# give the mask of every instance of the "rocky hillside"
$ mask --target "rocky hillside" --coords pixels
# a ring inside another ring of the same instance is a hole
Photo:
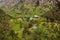
[[[44,5],[42,4],[46,5],[55,4],[57,2],[54,0],[39,0],[40,5]],[[35,4],[37,0],[26,0],[25,3],[26,4]]]
[[[32,4],[30,5],[34,4],[33,5],[35,4],[37,0],[0,0],[0,7],[5,6],[13,6],[18,3],[21,2],[19,3],[23,3],[27,5],[28,4]],[[39,3],[40,5],[45,4],[43,5],[55,4],[56,3],[55,0],[39,0]]]
[[[18,0],[0,0],[0,7],[5,6],[12,6],[18,3],[20,1]]]

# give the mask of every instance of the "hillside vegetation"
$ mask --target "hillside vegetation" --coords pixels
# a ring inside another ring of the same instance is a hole
[[[20,3],[19,1],[18,3],[14,2],[17,3],[13,6],[9,6],[5,7],[5,6],[0,8],[0,40],[60,40],[60,15],[59,17],[60,13],[60,8],[59,10],[60,6],[59,2],[60,3],[59,1],[56,1],[57,3],[53,5],[52,4],[46,5],[42,5],[44,4],[40,5],[40,0],[38,1],[39,0],[34,1],[35,5],[33,4],[29,4],[27,2],[23,2],[24,0],[21,1],[21,0],[20,1],[22,2]],[[31,2],[33,3],[32,0]],[[24,4],[25,3],[26,3],[28,4]]]

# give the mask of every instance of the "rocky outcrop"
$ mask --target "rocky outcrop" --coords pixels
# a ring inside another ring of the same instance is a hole
[[[56,1],[54,0],[38,0],[40,5],[50,5],[51,4],[52,5],[56,3]],[[25,0],[25,4],[32,4],[30,5],[34,4],[33,5],[35,4],[37,0]]]
[[[3,6],[13,6],[19,2],[20,4],[24,3],[26,5],[31,4],[29,5],[34,5],[35,4],[37,0],[0,0],[0,7]],[[46,5],[55,4],[56,3],[55,0],[39,0],[39,5],[44,5],[42,4]]]

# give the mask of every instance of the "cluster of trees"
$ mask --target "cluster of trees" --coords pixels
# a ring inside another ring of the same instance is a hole
[[[47,18],[47,21],[51,20],[49,21],[53,22],[56,21],[54,20],[60,21],[60,15],[59,17],[60,13],[60,1],[58,0],[56,0],[57,3],[55,8],[54,8],[46,13],[47,14],[41,15],[46,18]]]
[[[9,25],[9,21],[11,17],[5,13],[1,8],[0,11],[0,40],[13,40],[13,39],[16,40],[18,40],[14,37],[16,36],[17,37],[13,29],[12,30],[10,23]],[[16,39],[14,39],[14,38],[15,38]]]

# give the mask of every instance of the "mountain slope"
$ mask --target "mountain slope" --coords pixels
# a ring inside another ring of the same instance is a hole
[[[0,0],[0,7],[7,6],[13,6],[20,1],[18,0]]]

